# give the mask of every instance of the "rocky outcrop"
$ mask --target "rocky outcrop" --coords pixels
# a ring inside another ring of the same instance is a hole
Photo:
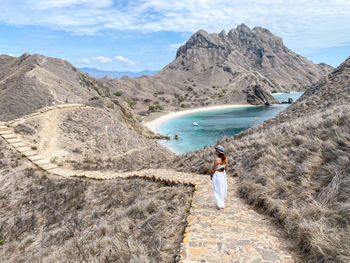
[[[266,104],[264,105],[278,104],[278,101],[274,99],[274,97],[262,87],[258,85],[254,85],[255,86],[251,86],[249,89],[245,90],[245,93],[247,93],[247,102],[253,105],[259,105]]]

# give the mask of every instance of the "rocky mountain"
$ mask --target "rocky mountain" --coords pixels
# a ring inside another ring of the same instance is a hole
[[[230,175],[239,176],[240,195],[250,203],[265,211],[276,219],[284,228],[289,237],[293,237],[300,248],[312,262],[350,262],[350,235],[349,231],[350,183],[349,177],[350,155],[350,57],[332,72],[307,89],[303,96],[282,113],[258,126],[249,129],[233,137],[224,139],[218,142],[225,147],[230,166]],[[212,147],[178,157],[172,163],[180,170],[201,172],[205,174],[209,173],[214,159]]]
[[[230,30],[227,34],[223,31],[218,34],[210,34],[202,30],[200,30],[191,37],[186,44],[179,48],[176,55],[176,59],[156,75],[159,76],[180,79],[194,76],[197,85],[218,86],[230,89],[239,89],[253,83],[259,83],[265,88],[270,91],[274,90],[279,91],[301,90],[315,82],[322,76],[329,73],[329,69],[324,65],[317,65],[288,49],[283,43],[282,39],[274,35],[268,30],[261,27],[256,27],[252,29],[243,24],[234,29]]]
[[[120,90],[127,96],[136,98],[138,93],[142,99],[134,105],[137,110],[146,109],[150,105],[158,105],[171,110],[182,107],[196,107],[230,103],[243,104],[252,104],[277,103],[269,94],[273,91],[285,92],[304,90],[323,76],[330,72],[331,67],[323,63],[318,65],[295,53],[287,48],[280,37],[276,36],[266,29],[260,27],[250,28],[243,24],[234,29],[230,30],[227,34],[223,31],[218,34],[214,33],[210,34],[203,30],[197,32],[182,46],[178,49],[175,60],[166,66],[159,72],[153,76],[142,77],[134,79],[123,78]],[[105,85],[113,89],[112,81],[108,80]],[[138,92],[131,91],[127,86],[137,87]]]

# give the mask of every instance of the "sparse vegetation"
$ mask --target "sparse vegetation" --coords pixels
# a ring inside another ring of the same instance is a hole
[[[17,159],[19,160],[25,157],[26,156],[22,153],[18,155]]]
[[[148,109],[149,112],[162,111],[163,109],[163,107],[161,105],[157,105],[153,106],[155,105],[150,105]]]
[[[121,91],[117,91],[113,93],[115,96],[121,96],[122,94],[122,92]]]
[[[181,104],[180,106],[181,108],[185,108],[185,104]]]
[[[132,109],[133,108],[135,104],[135,101],[133,99],[129,98],[125,99],[125,100],[129,105]]]
[[[270,93],[275,94],[273,93],[278,93],[278,91],[276,90],[272,90],[272,92]]]
[[[57,157],[52,157],[50,160],[51,163],[56,163],[57,159]]]
[[[34,145],[32,146],[31,147],[32,150],[37,150],[38,148],[38,147]]]

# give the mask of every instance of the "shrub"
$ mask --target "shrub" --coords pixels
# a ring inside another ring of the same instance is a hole
[[[121,91],[118,91],[113,93],[115,96],[121,96],[122,94],[122,92]]]
[[[277,93],[277,90],[272,90],[271,94],[272,92],[272,94]]]
[[[124,100],[126,101],[124,102],[127,102],[132,109],[135,104],[135,101],[133,99],[129,98],[128,98]]]
[[[185,107],[185,104],[182,104],[180,105],[182,109],[183,108]]]
[[[31,146],[32,151],[33,150],[37,150],[39,148],[36,146]]]
[[[191,92],[193,91],[193,87],[190,86],[186,89]]]

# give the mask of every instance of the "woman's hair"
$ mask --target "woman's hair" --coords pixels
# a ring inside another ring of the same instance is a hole
[[[223,162],[227,159],[226,158],[225,154],[219,152],[219,158],[221,158]]]

